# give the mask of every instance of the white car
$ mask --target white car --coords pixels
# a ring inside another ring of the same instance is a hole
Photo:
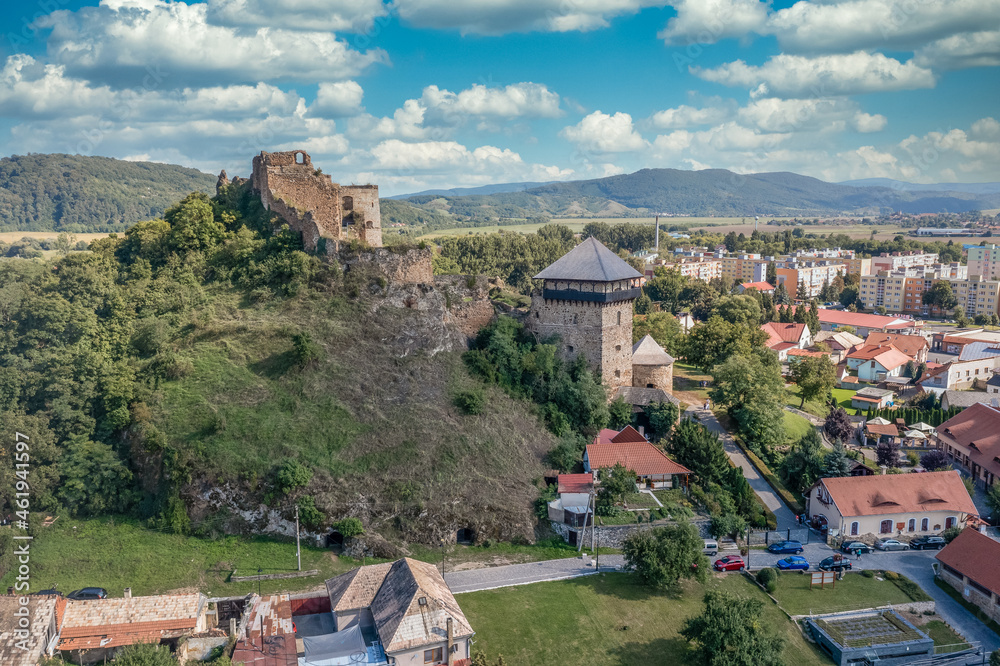
[[[909,550],[908,545],[895,539],[880,539],[875,542],[875,547],[880,550],[892,551],[893,550]]]

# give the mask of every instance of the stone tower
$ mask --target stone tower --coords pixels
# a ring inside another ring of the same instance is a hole
[[[619,387],[632,385],[632,328],[633,302],[640,294],[641,274],[594,238],[588,238],[533,278],[542,281],[540,292],[533,293],[527,328],[541,340],[557,334],[560,339],[560,348],[564,359],[572,360],[582,353],[591,367],[600,369],[602,380],[612,393]]]
[[[673,366],[674,360],[650,335],[646,335],[632,347],[632,386],[640,388],[660,389],[669,393],[673,390],[672,383]]]

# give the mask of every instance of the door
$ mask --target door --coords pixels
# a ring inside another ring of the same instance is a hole
[[[851,527],[851,536],[857,536],[859,533],[859,522],[852,522]]]
[[[910,518],[908,522],[908,531],[913,533],[916,529],[916,523],[915,519]]]

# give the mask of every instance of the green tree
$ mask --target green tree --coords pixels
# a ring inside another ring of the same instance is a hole
[[[648,314],[652,309],[652,301],[644,291],[635,301],[633,304],[633,310],[634,314]]]
[[[306,495],[299,498],[297,504],[299,511],[299,517],[302,524],[307,528],[315,530],[322,527],[326,521],[326,515],[316,506],[315,499],[311,496]]]
[[[987,505],[990,509],[992,517],[996,517],[1000,516],[1000,483],[995,483],[991,485],[986,494]]]
[[[966,315],[964,308],[960,306],[954,308],[952,315],[958,327],[964,328],[969,326],[969,321]]]
[[[288,494],[297,488],[304,487],[312,480],[312,470],[293,459],[289,459],[284,461],[275,471],[275,489],[284,494]]]
[[[676,460],[693,472],[698,482],[704,484],[721,481],[725,472],[729,465],[723,446],[717,435],[698,423],[686,418],[677,425],[669,441],[669,451]]]
[[[705,610],[700,616],[688,619],[680,633],[685,639],[696,644],[694,661],[705,666],[783,666],[781,655],[784,645],[784,639],[776,635],[763,621],[764,603],[758,599],[740,596],[713,589],[704,596]]]
[[[989,666],[1000,666],[1000,648],[991,652],[990,657]]]
[[[644,584],[660,588],[675,588],[682,578],[696,578],[703,581],[707,578],[709,564],[708,560],[702,553],[704,544],[695,526],[689,523],[679,523],[672,525],[634,532],[627,537],[623,544],[623,552],[626,570],[635,571]]]
[[[347,517],[333,524],[332,528],[342,535],[345,539],[357,536],[364,533],[363,525],[360,519],[353,517]]]
[[[759,325],[761,314],[761,308],[756,299],[748,295],[736,295],[732,296],[722,296],[714,301],[712,313],[732,324],[739,324],[755,327]]]
[[[620,430],[632,423],[632,418],[633,414],[631,404],[627,403],[622,398],[617,398],[609,404],[609,412],[610,416],[609,427],[615,430]]]
[[[940,280],[935,282],[929,290],[922,295],[922,304],[930,306],[936,307],[943,311],[950,311],[958,304],[958,300],[953,291],[950,283],[945,280]]]
[[[803,357],[792,365],[791,373],[793,381],[798,385],[801,400],[800,409],[804,408],[804,403],[820,397],[824,397],[828,395],[836,383],[836,368],[827,355],[818,356]]]
[[[201,192],[193,192],[176,205],[168,209],[164,214],[164,219],[171,227],[169,242],[172,247],[182,252],[208,249],[219,243],[225,234],[225,228],[221,222],[216,221],[211,201],[207,195]]]
[[[124,647],[113,660],[113,666],[177,666],[178,663],[168,646],[142,643],[138,643]]]
[[[134,499],[132,487],[132,474],[114,452],[110,445],[103,442],[95,442],[83,435],[72,435],[66,441],[66,453],[60,465],[61,481],[58,491],[59,498],[73,515],[93,515],[122,512],[130,506]]]
[[[790,487],[802,492],[808,489],[818,479],[822,477],[824,470],[824,459],[822,441],[814,429],[810,429],[791,449],[782,460],[778,468],[778,472],[783,481]]]
[[[644,408],[644,410],[649,420],[653,432],[659,437],[667,437],[679,419],[680,414],[680,410],[678,405],[671,402],[661,402],[659,403],[651,403]]]
[[[840,441],[836,441],[833,450],[827,453],[824,459],[823,466],[823,477],[845,477],[851,475],[852,461],[848,457],[844,446]]]
[[[654,312],[644,316],[638,316],[633,319],[633,344],[648,334],[670,354],[676,356],[680,356],[683,348],[684,336],[680,323],[674,316],[665,312]]]
[[[859,300],[859,287],[852,285],[848,285],[842,290],[839,299],[840,303],[845,307],[847,307],[858,304]]]
[[[723,363],[714,367],[712,371],[714,387],[710,393],[712,399],[717,405],[725,407],[738,426],[740,433],[751,448],[767,451],[784,440],[783,408],[786,390],[776,358],[768,351],[766,356],[755,354],[749,358],[742,356],[732,356]]]
[[[636,493],[636,475],[634,471],[628,469],[619,462],[612,468],[599,470],[599,485],[596,499],[598,512],[604,515],[613,515],[615,506],[624,503],[629,495]]]
[[[732,324],[715,314],[705,322],[695,326],[687,338],[684,348],[684,354],[689,362],[701,368],[707,373],[711,373],[713,368],[718,364],[733,356],[749,356],[755,347],[762,347],[768,336],[756,325],[750,327],[738,324]]]

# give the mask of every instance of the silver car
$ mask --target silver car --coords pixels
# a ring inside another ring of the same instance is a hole
[[[886,539],[878,539],[875,543],[875,547],[880,550],[892,551],[893,550],[909,550],[908,545],[895,539],[888,538]]]

